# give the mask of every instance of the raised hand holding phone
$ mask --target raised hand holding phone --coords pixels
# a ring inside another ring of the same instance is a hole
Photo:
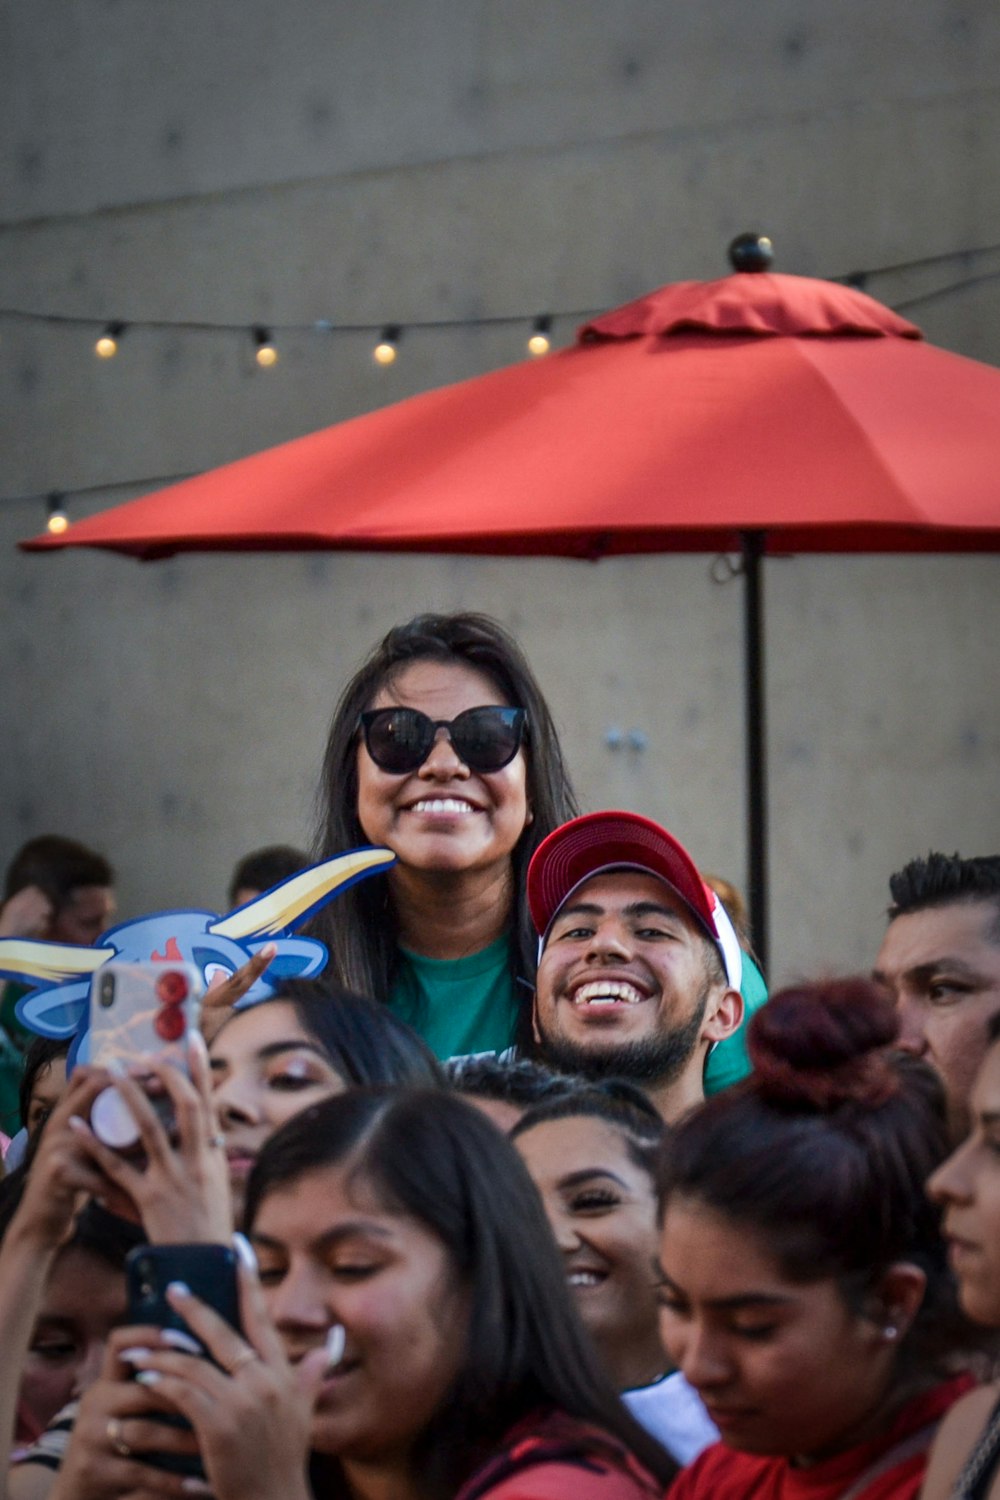
[[[312,1350],[294,1367],[289,1364],[276,1331],[267,1314],[255,1272],[251,1267],[252,1254],[241,1256],[238,1272],[240,1317],[243,1331],[239,1332],[184,1283],[168,1286],[165,1300],[212,1357],[210,1361],[158,1339],[156,1347],[130,1347],[119,1355],[138,1372],[136,1378],[145,1389],[185,1417],[194,1429],[207,1478],[203,1492],[223,1500],[310,1500],[307,1472],[312,1412],[323,1375],[344,1347],[340,1329],[340,1351]],[[190,1495],[198,1482],[188,1479],[184,1486]]]
[[[89,1029],[91,1062],[115,1075],[147,1076],[143,1064],[153,1056],[171,1064],[182,1073],[188,1072],[187,1038],[198,1029],[203,984],[200,972],[193,964],[113,960],[96,971],[91,982]],[[139,1143],[139,1124],[120,1091],[112,1087],[96,1100],[91,1114],[91,1124],[99,1140],[118,1150],[135,1149]],[[150,1075],[148,1091],[168,1130],[173,1126],[170,1098]]]
[[[72,1122],[82,1148],[105,1179],[104,1199],[112,1210],[141,1221],[149,1241],[159,1244],[228,1243],[234,1227],[227,1163],[213,1103],[207,1053],[201,1035],[193,1030],[186,1039],[187,1078],[174,1063],[157,1058],[140,1059],[137,1063],[147,1083],[145,1087],[128,1075],[116,1079],[115,1089],[137,1126],[139,1154],[125,1156],[100,1142],[90,1124],[80,1117]],[[173,1139],[165,1127],[161,1114],[147,1095],[148,1080],[155,1080],[172,1109]]]

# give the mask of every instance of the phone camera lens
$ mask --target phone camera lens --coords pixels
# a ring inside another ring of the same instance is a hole
[[[100,976],[99,983],[99,1002],[102,1008],[111,1008],[114,1002],[115,982],[114,975],[109,972]]]

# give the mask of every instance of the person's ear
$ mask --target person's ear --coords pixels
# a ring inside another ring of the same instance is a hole
[[[728,987],[715,989],[709,998],[700,1034],[701,1039],[714,1043],[723,1041],[737,1031],[742,1022],[744,1014],[744,1002],[740,991]]]
[[[880,1340],[890,1344],[901,1340],[910,1329],[923,1301],[927,1280],[925,1272],[913,1263],[902,1261],[891,1264],[873,1289],[866,1314],[875,1325]]]
[[[532,1035],[536,1046],[541,1046],[542,1042],[542,1037],[538,1021],[538,1011],[537,988],[532,991],[532,1000],[531,1021]]]

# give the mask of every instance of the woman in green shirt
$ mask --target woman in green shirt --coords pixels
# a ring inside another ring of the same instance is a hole
[[[399,861],[386,875],[350,887],[318,915],[313,929],[329,944],[337,977],[349,987],[385,1001],[423,1036],[440,1058],[476,1051],[498,1051],[523,1038],[529,1007],[523,1003],[534,980],[536,941],[525,903],[525,870],[541,839],[578,811],[551,715],[521,649],[498,623],[480,614],[422,615],[390,631],[349,682],[334,713],[324,761],[320,850],[322,858],[368,842],[393,848]]]

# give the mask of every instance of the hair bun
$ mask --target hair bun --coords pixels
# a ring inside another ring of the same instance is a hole
[[[748,1030],[748,1050],[754,1070],[753,1086],[764,1097],[802,1108],[827,1111],[849,1101],[875,1109],[898,1090],[899,1082],[885,1051],[898,1035],[898,1023],[892,1004],[872,982],[861,977],[814,982],[785,989],[774,995],[755,1015]]]

